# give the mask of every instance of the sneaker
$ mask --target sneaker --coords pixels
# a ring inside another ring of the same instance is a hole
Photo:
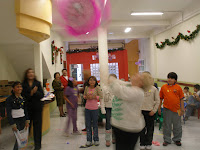
[[[146,146],[140,146],[140,150],[145,150]]]
[[[92,146],[92,142],[88,141],[86,143],[87,148],[88,147]]]
[[[87,131],[86,127],[85,129],[82,129],[82,131]]]
[[[177,146],[181,146],[182,145],[180,141],[176,141],[175,143]]]
[[[171,143],[166,142],[163,142],[163,146],[166,146]]]
[[[81,132],[77,131],[75,131],[71,134],[76,135],[81,135]]]
[[[94,145],[97,146],[99,146],[100,142],[99,144],[99,141],[94,141]]]
[[[151,145],[147,145],[146,148],[146,150],[151,150],[152,148],[152,146]]]
[[[110,147],[111,143],[110,145],[110,141],[106,141],[106,147]]]
[[[188,119],[188,117],[186,117],[185,116],[184,121],[187,121]]]

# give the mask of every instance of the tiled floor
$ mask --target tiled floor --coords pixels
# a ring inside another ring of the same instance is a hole
[[[77,136],[72,135],[68,137],[63,136],[63,131],[65,126],[66,118],[62,118],[58,117],[58,113],[57,108],[51,115],[51,128],[49,132],[44,137],[43,135],[42,146],[42,150],[64,150],[62,149],[71,150],[79,150],[81,145],[84,145],[86,141],[86,136],[84,132],[82,135],[75,135]],[[197,117],[192,117],[187,121],[185,125],[183,123],[183,136],[182,141],[183,145],[181,147],[177,147],[174,143],[166,147],[160,146],[153,146],[153,150],[200,150],[200,120],[197,119]],[[14,143],[15,139],[12,132],[10,127],[7,127],[3,128],[2,133],[0,136],[0,150],[12,150]],[[105,146],[104,133],[104,127],[99,127],[100,146],[97,147],[93,146],[85,149],[90,150],[113,150],[114,146],[112,144],[112,146],[108,148]],[[78,125],[79,129],[85,128],[84,127],[84,125],[83,108],[79,108],[78,111]],[[162,131],[158,131],[158,124],[155,128],[154,139],[154,141],[157,141],[161,143],[163,142],[163,138]],[[29,142],[28,150],[32,150],[33,148],[33,142]],[[137,144],[136,150],[140,149],[139,148],[139,144]]]

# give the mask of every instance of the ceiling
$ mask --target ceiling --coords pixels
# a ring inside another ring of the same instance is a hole
[[[194,9],[189,12],[200,10],[200,7],[194,7],[196,6],[200,6],[200,0],[110,0],[111,2],[111,12],[112,20],[108,27],[108,39],[119,39],[142,38],[148,38],[150,34],[154,31],[162,30],[167,28],[171,26],[172,24],[172,20],[173,20],[177,17],[181,17],[185,15],[184,13],[187,9],[188,8],[192,7]],[[57,32],[63,37],[64,41],[80,41],[80,40],[70,36],[66,34],[65,30],[57,24],[54,20],[58,19],[59,17],[58,13],[54,6],[53,10],[53,25],[52,29]],[[165,13],[161,16],[132,16],[130,15],[132,11],[137,12],[151,12],[160,11]],[[126,27],[130,27],[133,29],[128,33],[124,33],[124,31]],[[97,37],[93,37],[92,39],[97,41]],[[109,34],[109,33],[113,33],[114,34]],[[86,39],[83,40],[87,40],[87,37]],[[91,40],[91,38],[88,39]]]

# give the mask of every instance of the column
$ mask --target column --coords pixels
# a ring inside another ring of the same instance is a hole
[[[38,44],[34,44],[34,66],[35,74],[37,78],[37,80],[41,82],[42,84],[43,80],[43,76],[42,63],[42,53],[40,47],[40,45]]]
[[[107,84],[109,74],[108,69],[109,69],[108,66],[108,52],[107,35],[107,29],[102,27],[99,27],[98,30],[98,46],[99,56],[100,72],[100,82],[102,87]]]

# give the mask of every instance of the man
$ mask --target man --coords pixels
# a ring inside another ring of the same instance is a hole
[[[194,109],[198,109],[200,106],[200,85],[196,84],[195,86],[194,84],[194,91],[195,93],[193,95],[189,96],[188,101],[186,113],[185,118],[185,120],[186,122],[191,115]]]
[[[62,75],[63,74],[60,78],[61,81],[63,86],[64,86],[64,90],[68,85],[68,82],[67,69],[63,69],[62,71]]]

